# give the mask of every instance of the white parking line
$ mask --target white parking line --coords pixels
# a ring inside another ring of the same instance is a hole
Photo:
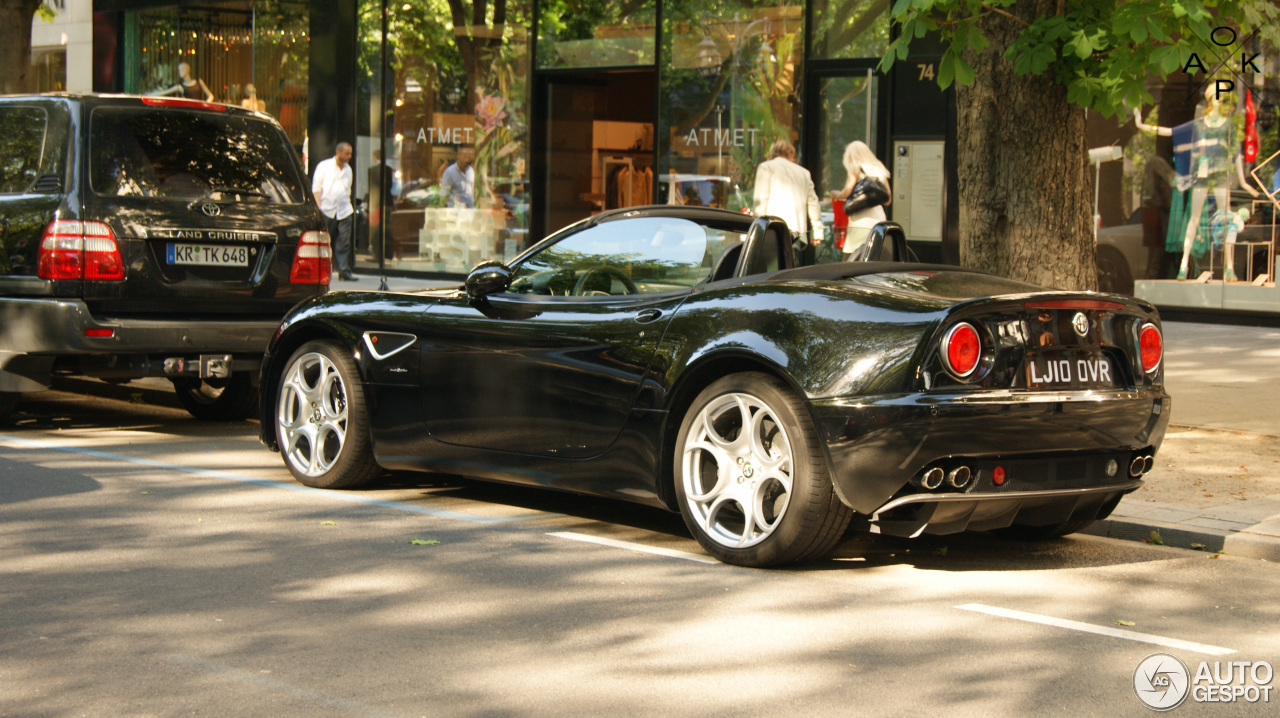
[[[1045,625],[1157,645],[1199,653],[1218,656],[1236,653],[1233,649],[1191,642],[1178,639],[1096,625],[1053,617],[978,604],[966,604],[953,607],[958,609]]]
[[[355,493],[312,488],[299,484],[253,478],[229,472],[192,467],[166,462],[113,453],[67,446],[45,441],[0,434],[0,442],[7,442],[27,448],[36,448],[57,451],[207,477],[235,481],[241,483],[305,493],[333,500],[362,504],[480,524],[495,524],[558,517],[562,514],[533,511],[524,515],[501,517],[484,517],[401,502],[378,499]]]
[[[720,562],[707,556],[680,551],[621,541],[571,532],[552,532],[548,535],[582,542],[664,556],[707,564],[719,564]]]

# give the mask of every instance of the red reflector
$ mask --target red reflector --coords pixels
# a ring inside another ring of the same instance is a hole
[[[998,466],[993,470],[992,479],[994,485],[999,486],[1004,484],[1006,479],[1005,471],[1002,466]]]
[[[190,109],[197,109],[226,112],[227,107],[223,104],[183,98],[162,97],[142,97],[142,102],[147,105],[165,107],[176,107]]]
[[[952,328],[944,337],[943,346],[943,355],[949,370],[959,378],[963,378],[973,373],[979,362],[981,355],[981,342],[977,330],[971,325],[967,323],[961,323]]]
[[[104,338],[111,338],[114,334],[114,330],[109,328],[88,328],[84,330],[85,337]]]
[[[1023,305],[1028,308],[1041,309],[1087,309],[1110,310],[1120,310],[1124,308],[1123,304],[1117,302],[1083,299],[1063,299],[1061,300],[1044,300],[1027,302]]]
[[[1147,324],[1141,329],[1139,343],[1141,359],[1144,371],[1148,373],[1153,372],[1159,365],[1162,359],[1162,337],[1160,332],[1153,324]]]

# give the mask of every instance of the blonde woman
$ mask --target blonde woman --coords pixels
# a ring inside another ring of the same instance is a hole
[[[881,182],[888,191],[890,171],[878,159],[866,143],[855,140],[846,146],[842,161],[847,173],[846,183],[841,190],[834,190],[830,193],[834,204],[838,203],[842,206],[849,197],[857,183],[867,177],[872,177]],[[867,241],[871,228],[876,224],[886,220],[886,215],[882,206],[877,205],[862,210],[848,217],[848,226],[843,247],[846,257]]]

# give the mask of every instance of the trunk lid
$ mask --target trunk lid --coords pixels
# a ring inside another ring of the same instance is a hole
[[[84,163],[84,220],[105,222],[115,236],[127,274],[123,282],[84,282],[84,299],[93,311],[108,315],[278,317],[299,301],[326,289],[323,285],[291,285],[289,274],[299,240],[304,232],[324,229],[323,219],[310,197],[296,156],[281,128],[266,118],[217,105],[216,109],[147,106],[144,101],[93,106],[88,113],[88,149]]]

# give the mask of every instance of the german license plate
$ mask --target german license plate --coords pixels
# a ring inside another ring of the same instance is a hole
[[[1034,390],[1082,389],[1103,389],[1116,387],[1118,380],[1116,369],[1106,354],[1093,350],[1066,350],[1035,353],[1028,356],[1026,362],[1027,388]]]
[[[249,248],[245,246],[183,244],[169,243],[166,247],[166,260],[169,265],[231,266],[248,266]]]

